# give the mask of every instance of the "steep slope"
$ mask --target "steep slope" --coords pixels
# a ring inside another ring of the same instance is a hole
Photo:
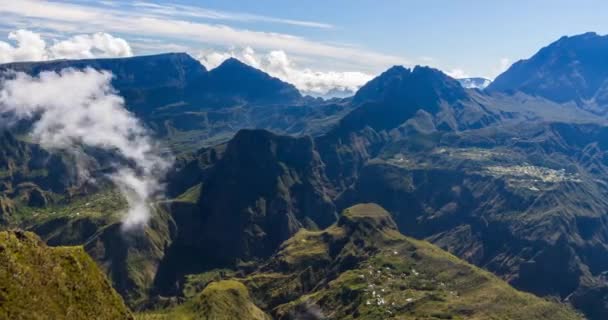
[[[158,288],[165,293],[176,289],[175,284],[184,274],[219,266],[232,265],[237,262],[270,256],[279,245],[302,227],[314,229],[326,227],[335,221],[336,216],[323,166],[310,137],[295,138],[286,136],[279,136],[263,130],[242,130],[227,144],[221,156],[212,167],[199,174],[202,180],[193,195],[191,201],[175,201],[169,205],[177,225],[177,236],[157,277]]]
[[[518,61],[496,79],[487,89],[491,91],[522,91],[531,95],[538,95],[557,102],[565,102],[572,101],[580,105],[589,104],[599,106],[605,106],[608,102],[608,65],[605,58],[608,53],[608,36],[601,36],[595,33],[587,33],[569,37],[565,36],[541,50],[529,59]],[[605,108],[598,110],[605,113]]]
[[[297,138],[278,136],[266,131],[258,130],[242,130],[229,143],[223,156],[203,185],[204,191],[198,201],[203,219],[205,234],[209,237],[210,247],[220,251],[223,258],[266,256],[270,255],[278,245],[301,227],[315,228],[327,226],[335,220],[335,212],[329,197],[326,180],[323,173],[323,165],[315,151],[312,139],[307,137]]]
[[[35,234],[19,231],[2,231],[0,235],[0,302],[0,319],[132,319],[132,316],[120,297],[113,289],[103,274],[81,247],[47,247]]]

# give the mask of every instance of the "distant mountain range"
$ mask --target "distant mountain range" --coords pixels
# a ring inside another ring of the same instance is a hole
[[[476,90],[490,81],[479,78],[456,80],[430,67],[392,67],[360,88],[352,97],[327,101],[302,96],[294,87],[232,58],[210,72],[184,53],[131,58],[10,64],[0,66],[4,70],[15,69],[34,74],[66,67],[108,69],[116,75],[113,83],[128,105],[177,155],[176,164],[167,177],[167,197],[155,203],[155,216],[142,231],[124,235],[117,214],[126,204],[119,194],[103,181],[103,166],[98,185],[78,185],[69,158],[43,150],[23,137],[23,132],[6,132],[0,138],[0,220],[3,228],[17,227],[33,231],[50,245],[81,245],[99,265],[130,308],[154,319],[242,314],[254,319],[341,319],[356,315],[360,319],[399,318],[451,319],[580,319],[571,306],[593,320],[608,318],[608,139],[607,102],[603,94],[608,81],[608,38],[591,33],[559,39],[529,59],[517,62],[484,90]]]
[[[590,105],[596,107],[598,112],[603,113],[602,107],[608,104],[608,65],[605,58],[608,51],[608,36],[602,36],[591,32],[580,35],[569,37],[565,36],[541,50],[529,59],[521,60],[512,65],[507,71],[502,74],[487,88],[491,91],[513,92],[519,91],[529,94],[546,98],[560,103],[573,102],[579,105]]]

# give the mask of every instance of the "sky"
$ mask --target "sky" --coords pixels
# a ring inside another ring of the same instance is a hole
[[[431,65],[455,77],[479,76],[493,79],[515,61],[531,56],[541,48],[563,36],[593,31],[602,34],[608,33],[608,1],[588,0],[483,1],[479,0],[329,0],[286,1],[282,0],[236,1],[218,0],[202,1],[186,0],[176,1],[144,0],[140,1],[28,0],[0,0],[0,62],[66,58],[116,57],[167,52],[187,52],[211,69],[228,57],[234,57],[294,84],[303,91],[321,95],[331,90],[351,91],[392,65]]]

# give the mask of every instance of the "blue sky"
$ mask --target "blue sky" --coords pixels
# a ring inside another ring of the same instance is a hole
[[[185,51],[213,66],[215,60],[229,55],[244,59],[251,58],[251,63],[270,70],[275,62],[266,54],[279,50],[285,56],[273,56],[286,59],[290,72],[305,70],[312,72],[293,81],[304,81],[318,73],[334,81],[374,75],[395,64],[410,66],[417,64],[431,65],[455,76],[481,76],[493,78],[512,62],[532,55],[539,49],[562,36],[594,31],[603,34],[608,33],[608,1],[568,0],[509,1],[453,0],[400,1],[396,0],[327,0],[287,1],[283,0],[229,1],[224,0],[198,1],[187,0],[177,1],[96,1],[68,0],[43,2],[32,0],[0,1],[0,31],[6,34],[22,28],[37,33],[50,44],[81,34],[104,32],[127,41],[134,55],[170,51]]]

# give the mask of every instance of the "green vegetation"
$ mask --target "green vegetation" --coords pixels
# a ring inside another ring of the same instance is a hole
[[[234,276],[234,271],[229,269],[215,269],[204,273],[191,275],[186,276],[183,292],[185,298],[190,298],[194,297],[202,291],[206,286],[212,282],[221,280],[230,277]]]
[[[132,319],[131,315],[121,298],[112,288],[105,276],[98,268],[95,263],[85,252],[82,247],[48,247],[33,233],[18,231],[2,231],[0,235],[0,319]]]
[[[337,223],[321,231],[302,230],[283,243],[275,255],[252,269],[251,264],[241,271],[218,269],[200,274],[187,276],[183,294],[186,301],[181,305],[163,310],[139,315],[137,319],[266,319],[262,312],[251,301],[277,319],[297,319],[311,317],[315,319],[473,319],[520,320],[529,319],[574,320],[583,318],[568,307],[516,290],[494,275],[469,264],[429,243],[409,238],[399,233],[389,213],[376,204],[361,204],[345,209]],[[252,294],[250,298],[245,285]]]
[[[191,203],[195,203],[197,202],[202,190],[202,185],[203,184],[199,183],[185,191],[185,192],[176,198],[177,201],[179,201]]]
[[[498,278],[426,242],[414,240],[399,234],[388,213],[374,203],[355,206],[345,210],[339,222],[323,232],[313,233],[305,231],[299,233],[286,243],[275,257],[280,263],[271,262],[249,277],[246,282],[255,294],[261,294],[279,320],[314,312],[328,319],[554,319],[581,319],[578,315],[567,307],[547,301],[526,293],[519,292]],[[292,300],[289,291],[297,290],[302,294]],[[276,282],[279,289],[268,290]],[[307,244],[297,246],[294,241]],[[317,265],[310,261],[325,262]]]
[[[145,313],[137,316],[137,319],[143,320],[162,319],[189,319],[212,320],[230,320],[237,319],[260,320],[270,320],[271,318],[255,305],[251,300],[248,290],[242,283],[232,280],[225,280],[210,283],[202,292],[185,303],[168,312],[160,313]]]
[[[88,219],[101,219],[107,221],[119,221],[120,215],[127,207],[126,201],[117,189],[109,188],[97,192],[68,199],[62,197],[47,206],[39,208],[24,205],[18,206],[12,225],[18,225],[27,228],[53,220],[63,218],[71,220]]]

